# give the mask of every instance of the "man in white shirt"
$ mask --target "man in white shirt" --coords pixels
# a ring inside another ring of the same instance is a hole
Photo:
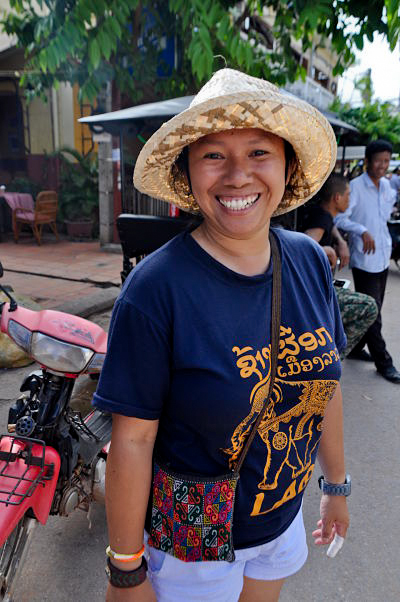
[[[388,230],[387,223],[396,200],[396,195],[388,180],[384,177],[388,168],[392,151],[391,143],[383,140],[377,140],[367,145],[365,158],[367,171],[350,182],[350,207],[334,220],[337,227],[349,233],[350,261],[356,291],[370,295],[376,300],[379,310],[378,316],[361,341],[347,357],[374,361],[378,372],[389,381],[400,384],[400,372],[394,367],[392,358],[388,352],[381,331],[382,326],[381,309],[384,297],[392,246],[391,238]],[[367,344],[370,355],[362,348]]]
[[[348,247],[334,224],[334,218],[348,209],[350,188],[347,179],[337,173],[332,173],[326,181],[314,199],[314,204],[308,204],[303,220],[302,227],[305,233],[321,245],[327,255],[333,269],[337,268],[337,259],[340,258],[340,269],[349,263],[350,255]],[[377,303],[371,296],[349,290],[336,285],[338,281],[334,280],[336,294],[347,341],[347,345],[340,355],[344,360],[362,338],[368,329],[376,320],[378,313]]]

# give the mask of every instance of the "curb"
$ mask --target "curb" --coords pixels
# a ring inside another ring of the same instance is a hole
[[[120,292],[120,288],[113,287],[108,289],[102,289],[94,294],[73,300],[69,300],[54,308],[55,310],[79,316],[85,318],[93,314],[102,312],[112,308]]]

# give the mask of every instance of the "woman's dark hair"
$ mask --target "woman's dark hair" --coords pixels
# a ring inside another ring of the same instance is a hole
[[[366,148],[365,153],[365,157],[369,162],[375,154],[382,152],[388,152],[391,154],[393,151],[393,147],[389,141],[379,139],[381,140],[376,140],[369,143]]]
[[[172,174],[173,182],[175,193],[180,194],[177,185],[177,180],[181,181],[182,177],[187,180],[188,188],[188,193],[191,194],[192,192],[189,170],[188,150],[189,146],[185,146],[180,153],[176,159],[172,167]]]
[[[293,163],[297,161],[297,158],[295,152],[291,143],[284,139],[285,164],[285,179],[286,179],[288,171],[289,166],[293,161]]]

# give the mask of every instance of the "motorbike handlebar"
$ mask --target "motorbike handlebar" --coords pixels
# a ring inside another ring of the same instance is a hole
[[[8,298],[10,302],[9,311],[11,312],[15,311],[18,307],[18,305],[16,301],[7,290],[6,288],[1,285],[0,284],[0,289]],[[1,305],[0,316],[4,305],[4,301]]]

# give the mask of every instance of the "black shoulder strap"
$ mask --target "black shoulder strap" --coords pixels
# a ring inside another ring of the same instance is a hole
[[[281,258],[275,236],[270,230],[269,238],[271,249],[273,268],[272,299],[271,334],[270,380],[268,395],[265,400],[264,405],[255,422],[239,457],[233,473],[238,474],[259,426],[263,418],[272,394],[276,375],[279,346],[281,311]]]

